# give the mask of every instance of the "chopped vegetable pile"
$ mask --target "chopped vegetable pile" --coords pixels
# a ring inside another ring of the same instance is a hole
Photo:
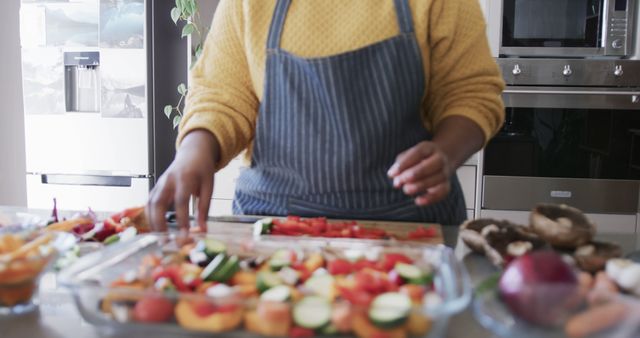
[[[232,250],[223,242],[210,238],[206,238],[176,246],[171,250],[164,247],[161,253],[146,255],[136,269],[125,273],[111,283],[109,292],[100,304],[100,310],[118,322],[175,323],[190,331],[221,332],[242,329],[265,336],[311,337],[317,335],[354,334],[360,337],[389,337],[424,336],[430,329],[432,320],[421,311],[424,302],[442,301],[433,286],[434,268],[429,264],[415,261],[401,252],[385,252],[371,258],[371,253],[345,254],[327,250],[314,252],[297,249],[281,248],[264,255],[248,255]],[[327,231],[348,230],[352,223],[343,223],[336,228],[316,220],[318,228]]]

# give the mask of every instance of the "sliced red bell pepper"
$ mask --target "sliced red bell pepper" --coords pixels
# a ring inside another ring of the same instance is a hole
[[[358,271],[362,270],[366,268],[375,269],[377,268],[377,263],[374,261],[369,260],[365,259],[361,259],[353,263],[353,269],[354,271]]]
[[[296,338],[309,337],[313,337],[315,336],[315,332],[313,330],[305,328],[295,326],[291,328],[289,333],[289,337]]]
[[[437,234],[435,227],[431,226],[424,226],[410,232],[407,235],[409,240],[410,239],[423,239],[432,238],[436,236]]]

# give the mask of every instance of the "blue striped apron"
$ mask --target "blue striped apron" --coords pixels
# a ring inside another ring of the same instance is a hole
[[[394,188],[386,173],[398,154],[422,141],[431,139],[419,115],[425,88],[424,70],[419,46],[415,37],[411,11],[407,0],[394,0],[401,34],[397,36],[351,52],[323,58],[301,58],[280,48],[281,35],[291,0],[278,0],[268,36],[264,95],[258,115],[251,166],[241,172],[236,189],[233,207],[235,214],[321,216],[339,218],[434,222],[445,224],[460,224],[466,217],[464,200],[457,177],[451,179],[452,191],[444,201],[425,207],[416,206],[413,198]]]

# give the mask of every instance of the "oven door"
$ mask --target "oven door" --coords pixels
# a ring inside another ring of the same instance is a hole
[[[611,56],[627,56],[631,50],[632,33],[633,18],[628,14],[632,12],[635,0],[501,0],[501,7],[502,26],[501,33],[500,54],[508,56],[544,56],[567,57]]]
[[[528,211],[536,203],[566,203],[590,213],[634,214],[638,212],[640,186],[640,91],[597,88],[512,87],[505,90],[506,118],[503,128],[489,143],[484,152],[482,209]]]

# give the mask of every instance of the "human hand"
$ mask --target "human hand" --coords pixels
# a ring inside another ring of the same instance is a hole
[[[197,215],[197,221],[202,231],[206,231],[206,221],[213,189],[213,179],[219,146],[216,139],[210,132],[203,130],[196,130],[186,135],[182,142],[174,160],[167,170],[160,178],[151,192],[146,211],[153,231],[166,231],[167,227],[165,215],[170,206],[174,204],[178,224],[181,229],[189,229],[189,200],[191,196],[198,196]]]
[[[415,203],[419,206],[424,206],[435,203],[444,199],[450,191],[450,180],[453,170],[447,155],[435,142],[424,141],[398,155],[395,162],[387,173],[389,177],[393,179],[393,187],[402,189],[404,193],[411,196],[415,196]]]

